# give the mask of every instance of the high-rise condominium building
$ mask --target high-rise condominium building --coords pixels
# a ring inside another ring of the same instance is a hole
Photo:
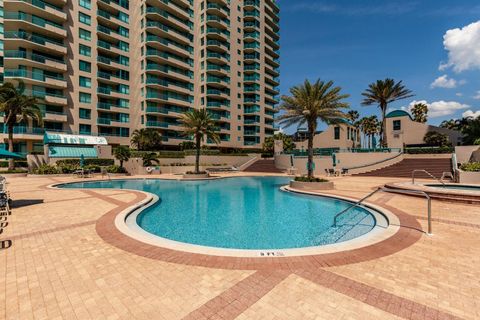
[[[41,107],[44,114],[44,127],[34,123],[19,123],[15,130],[15,148],[17,152],[41,151],[44,130],[106,136],[112,145],[128,145],[133,129],[154,128],[161,132],[164,145],[173,147],[184,141],[178,121],[178,116],[192,108],[207,108],[217,122],[221,141],[220,148],[259,148],[265,137],[274,134],[274,108],[277,102],[279,79],[279,7],[274,0],[21,0],[3,0],[0,19],[3,63],[0,69],[2,80],[12,82],[21,79],[26,85],[26,93],[41,98]],[[6,138],[2,122],[2,141]]]

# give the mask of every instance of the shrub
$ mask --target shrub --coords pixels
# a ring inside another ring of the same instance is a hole
[[[105,166],[109,166],[114,165],[114,160],[112,159],[86,159],[85,158],[84,163],[85,166],[90,165]],[[80,159],[66,159],[64,160],[60,160],[56,162],[57,166],[63,166],[68,165],[80,167]]]
[[[61,172],[58,168],[52,165],[44,164],[42,165],[33,171],[36,174],[43,175],[56,174],[60,174]]]
[[[314,177],[310,178],[307,176],[298,176],[300,177],[295,177],[295,179],[293,180],[300,182],[329,182],[329,180]]]
[[[471,163],[466,163],[461,165],[461,170],[471,172],[480,172],[480,162],[469,162]]]
[[[405,148],[405,153],[410,154],[444,154],[453,153],[454,149],[452,147],[446,146],[442,146],[444,147],[419,147]]]
[[[28,171],[23,169],[16,169],[12,170],[0,171],[0,175],[7,174],[15,174],[24,173],[28,173]]]
[[[107,172],[110,173],[116,174],[119,173],[126,173],[126,172],[125,168],[121,167],[117,165],[112,165],[108,167],[107,168]]]
[[[28,166],[28,165],[27,161],[21,160],[15,160],[14,162],[16,167],[22,167],[27,168]],[[0,161],[0,166],[1,168],[5,168],[8,167],[8,161]]]

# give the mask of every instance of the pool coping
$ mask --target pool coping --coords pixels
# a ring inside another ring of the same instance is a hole
[[[399,219],[390,211],[370,203],[364,203],[362,207],[366,207],[373,216],[376,221],[375,227],[364,235],[348,240],[336,243],[324,245],[289,249],[236,249],[215,247],[192,244],[169,239],[150,233],[139,226],[136,221],[138,216],[142,211],[155,204],[158,200],[158,196],[149,193],[150,200],[147,204],[143,204],[133,208],[129,208],[119,213],[115,219],[115,226],[119,231],[128,236],[139,241],[151,245],[190,253],[230,257],[259,258],[266,257],[292,257],[334,253],[348,250],[352,250],[375,244],[388,238],[395,234],[398,228]],[[334,196],[326,194],[303,192],[285,186],[280,189],[285,192],[289,192],[341,200],[353,203],[357,201],[351,198]]]
[[[397,231],[391,236],[381,241],[360,248],[331,253],[302,256],[278,257],[273,256],[261,257],[238,257],[220,256],[185,252],[147,244],[123,234],[116,226],[115,221],[118,215],[124,211],[132,211],[152,201],[150,194],[135,190],[121,189],[136,195],[135,203],[118,206],[105,214],[97,220],[96,227],[97,234],[106,242],[119,249],[133,254],[151,259],[172,263],[222,269],[245,270],[280,269],[296,270],[301,269],[337,266],[368,261],[390,255],[409,247],[419,240],[424,234],[420,224],[416,218],[398,209],[382,203],[380,208],[389,210],[399,221]],[[59,190],[56,186],[73,182],[52,183],[49,187]],[[105,188],[104,190],[117,190],[119,189]],[[81,189],[85,190],[96,190],[94,189]],[[355,201],[359,199],[350,198]],[[95,180],[87,180],[91,182]]]
[[[465,190],[457,189],[443,189],[440,187],[433,187],[428,185],[437,184],[432,182],[426,183],[425,182],[412,184],[411,182],[395,182],[385,185],[391,188],[394,188],[404,190],[414,190],[423,191],[429,194],[433,199],[443,201],[457,202],[471,204],[478,204],[480,201],[480,192],[476,191]],[[480,185],[471,184],[467,184],[445,183],[445,185],[449,185],[456,186],[460,185],[465,186],[480,187]]]

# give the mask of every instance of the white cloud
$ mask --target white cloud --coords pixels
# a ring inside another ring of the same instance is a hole
[[[472,98],[479,100],[480,100],[480,90],[478,91],[477,91],[476,95]]]
[[[452,29],[447,31],[444,36],[444,41],[443,43],[445,48],[448,52],[448,63],[441,63],[439,69],[444,70],[447,68],[453,68],[454,72],[459,72],[476,69],[480,69],[480,21],[478,21],[459,29],[461,28]]]
[[[443,75],[434,80],[434,82],[429,86],[432,88],[446,88],[450,89],[452,88],[456,88],[458,84],[456,80],[452,78],[448,78],[448,76],[447,75]]]
[[[474,111],[470,110],[465,111],[462,115],[463,117],[464,118],[471,117],[475,118],[480,117],[480,110]]]
[[[457,97],[462,97],[463,95],[463,93],[459,93],[461,92],[457,93],[456,94]]]
[[[468,105],[453,101],[444,101],[442,100],[430,103],[425,100],[419,101],[413,101],[407,106],[401,108],[406,111],[410,111],[413,106],[418,103],[422,103],[428,105],[428,114],[429,118],[433,118],[445,116],[453,114],[457,111],[467,109],[471,107]]]

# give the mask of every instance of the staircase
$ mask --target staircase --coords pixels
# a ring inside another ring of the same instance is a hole
[[[452,172],[451,159],[441,158],[416,158],[414,159],[405,159],[397,163],[387,167],[359,174],[354,174],[354,176],[388,177],[407,178],[411,178],[413,170],[426,170],[439,179],[441,178],[444,172]],[[422,172],[419,172],[414,175],[418,178],[431,179],[428,175]]]
[[[262,159],[255,162],[244,170],[244,172],[251,172],[272,173],[283,173],[283,171],[276,168],[275,165],[274,160],[272,160]]]

